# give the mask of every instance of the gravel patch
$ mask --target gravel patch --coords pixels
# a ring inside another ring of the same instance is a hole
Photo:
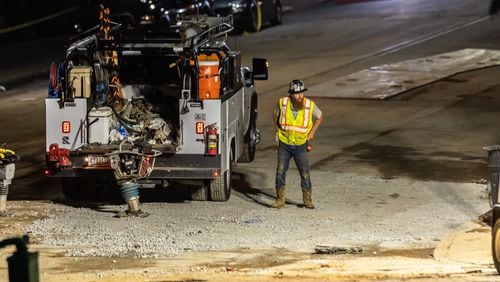
[[[312,171],[314,184],[313,199],[317,209],[311,210],[301,208],[300,178],[291,172],[288,181],[287,205],[283,210],[272,209],[267,206],[274,198],[273,177],[261,177],[267,174],[265,170],[253,169],[247,172],[242,169],[239,175],[251,189],[238,187],[243,181],[236,181],[231,199],[224,203],[213,202],[143,203],[143,209],[151,214],[148,218],[115,218],[113,212],[125,209],[124,205],[102,205],[95,209],[70,207],[58,204],[55,213],[48,218],[36,221],[27,228],[28,232],[43,244],[66,248],[68,256],[138,257],[143,258],[169,257],[187,252],[241,248],[277,248],[313,252],[316,245],[358,246],[373,245],[385,248],[433,247],[444,234],[477,217],[489,209],[488,202],[485,198],[485,185],[471,183],[423,182],[410,179],[382,179],[377,177],[319,171]]]

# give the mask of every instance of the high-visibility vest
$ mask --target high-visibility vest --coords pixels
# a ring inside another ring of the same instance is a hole
[[[312,120],[313,116],[313,109],[315,104],[311,99],[304,98],[304,107],[298,111],[295,119],[291,107],[292,102],[289,97],[284,97],[279,100],[280,110],[278,121],[279,126],[278,135],[279,140],[284,143],[290,145],[302,145],[306,143],[308,134],[312,128],[313,124]]]

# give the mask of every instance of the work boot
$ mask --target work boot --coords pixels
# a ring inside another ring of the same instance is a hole
[[[275,201],[271,204],[271,207],[281,209],[279,208],[283,208],[285,205],[285,187],[283,186],[281,187],[277,187],[276,190],[277,197]]]
[[[314,209],[314,206],[312,202],[312,190],[310,189],[302,189],[303,195],[303,199],[304,207],[308,209]]]

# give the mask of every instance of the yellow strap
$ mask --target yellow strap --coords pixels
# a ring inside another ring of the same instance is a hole
[[[4,155],[3,156],[3,158],[6,153],[11,153],[9,154],[15,155],[15,152],[11,150],[7,149],[4,149],[0,148],[0,154]]]

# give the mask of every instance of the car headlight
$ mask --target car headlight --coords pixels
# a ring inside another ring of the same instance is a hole
[[[189,6],[191,9],[195,9],[201,7],[201,3],[194,3],[196,4],[192,4]]]
[[[153,15],[149,15],[147,14],[142,16],[141,15],[141,19],[140,24],[149,24],[153,22],[155,18]]]
[[[237,13],[241,12],[245,10],[247,6],[247,4],[246,2],[242,2],[239,1],[235,2],[231,2],[230,5],[233,12],[233,13]]]

